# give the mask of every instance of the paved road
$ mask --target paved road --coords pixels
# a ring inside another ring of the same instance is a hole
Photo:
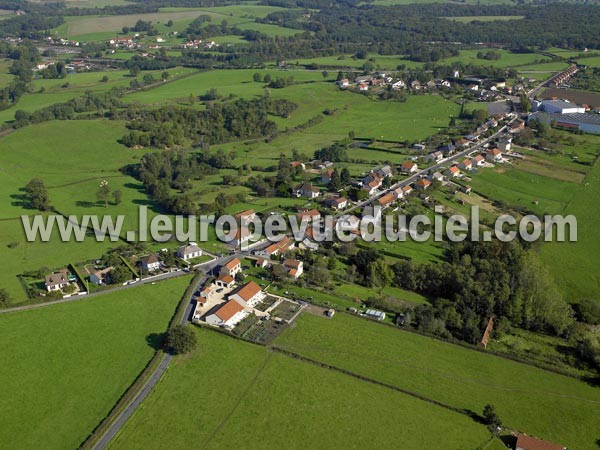
[[[134,288],[141,285],[169,279],[189,274],[187,271],[179,270],[180,271],[171,272],[143,279],[134,283],[88,294],[82,295],[75,295],[71,297],[42,303],[20,306],[4,309],[0,309],[0,314],[36,309],[62,303],[66,303],[84,300],[95,297],[122,290]]]
[[[117,433],[118,433],[140,405],[146,398],[166,371],[173,357],[171,354],[164,353],[159,364],[143,386],[130,402],[109,427],[97,443],[93,447],[94,450],[100,450],[105,449]],[[181,325],[186,325],[189,321],[194,306],[194,302],[190,296],[188,303],[181,321]],[[203,277],[195,288],[194,291],[204,284],[209,277]]]
[[[507,127],[518,119],[514,118],[492,135],[484,140],[443,160],[404,179],[384,190],[377,193],[365,200],[355,204],[350,208],[335,215],[338,217],[347,214],[357,209],[362,208],[388,193],[400,187],[403,187],[416,181],[442,167],[446,166],[450,163],[465,157],[481,149],[486,144],[490,142],[506,131]]]

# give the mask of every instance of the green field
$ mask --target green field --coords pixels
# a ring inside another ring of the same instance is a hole
[[[109,447],[115,449],[146,448],[259,448],[264,449],[299,448],[391,448],[400,445],[404,449],[442,448],[453,449],[474,449],[490,440],[487,431],[469,418],[385,388],[284,356],[213,332],[199,329],[198,334],[199,347],[191,356],[178,359],[139,410],[133,416]]]
[[[321,66],[358,69],[368,62],[372,63],[376,69],[381,69],[396,70],[398,66],[404,65],[408,68],[422,67],[423,63],[413,61],[405,59],[401,56],[387,55],[370,54],[364,59],[360,59],[356,58],[351,55],[346,55],[330,56],[302,59],[291,59],[287,61],[288,65],[299,65],[316,64]]]
[[[577,61],[578,64],[585,65],[595,68],[600,68],[600,56],[594,56],[596,57],[592,57],[579,59]]]
[[[491,49],[483,47],[481,48],[466,50],[461,50],[459,56],[447,58],[441,61],[446,64],[459,63],[476,65],[481,66],[506,67],[513,67],[529,65],[542,61],[551,61],[549,57],[534,53],[514,53],[502,49]],[[500,54],[501,58],[497,60],[487,60],[477,58],[477,52],[484,52],[491,50]]]
[[[295,327],[289,329],[276,341],[275,345],[310,358],[397,386],[455,407],[479,413],[487,403],[494,404],[505,426],[562,443],[570,449],[579,450],[595,448],[597,437],[595,424],[600,413],[600,391],[586,383],[531,367],[422,336],[375,324],[369,321],[345,315],[338,315],[332,320],[303,314]]]
[[[107,241],[104,245],[88,239],[81,243],[73,242],[63,243],[55,236],[49,243],[26,243],[19,215],[34,213],[23,207],[19,197],[21,189],[34,177],[41,177],[47,186],[52,205],[65,214],[124,214],[129,228],[137,224],[137,209],[140,204],[147,204],[147,197],[138,181],[120,173],[119,168],[126,164],[137,162],[142,153],[128,149],[115,141],[126,132],[123,124],[115,121],[54,121],[21,129],[3,138],[0,157],[3,180],[0,197],[5,206],[0,215],[0,233],[3,244],[0,248],[0,286],[8,289],[15,302],[24,300],[24,292],[15,275],[27,270],[35,270],[41,267],[55,267],[77,262],[82,259],[97,258],[109,247],[118,245]],[[112,190],[122,190],[123,200],[119,206],[111,205],[108,209],[96,202],[98,184],[101,179],[107,179]],[[9,248],[8,243],[17,243],[17,247]]]
[[[569,243],[546,243],[541,250],[541,255],[564,293],[572,302],[584,298],[600,298],[600,277],[597,270],[600,251],[599,241],[595,235],[600,219],[596,202],[600,193],[600,166],[597,162],[593,169],[586,178],[584,183],[577,188],[571,201],[566,205],[563,214],[573,214],[577,219],[578,241]]]
[[[62,103],[83,95],[88,91],[106,91],[113,87],[128,87],[133,78],[129,75],[129,71],[117,70],[118,71],[95,72],[87,72],[71,74],[63,79],[37,79],[32,81],[32,92],[24,94],[15,105],[5,110],[0,111],[0,123],[13,121],[16,110],[23,110],[29,112],[33,112],[57,103]],[[194,69],[184,68],[174,68],[168,70],[170,76],[174,78],[193,73]],[[139,78],[148,73],[158,80],[163,71],[144,71]],[[107,82],[100,81],[105,75],[109,78]],[[40,91],[42,87],[44,91]]]
[[[540,214],[559,214],[571,200],[579,186],[576,182],[561,181],[547,176],[512,168],[498,167],[494,169],[482,169],[473,178],[471,184],[475,191],[487,197],[504,202],[510,206],[521,206]]]
[[[56,305],[36,310],[0,315],[0,326],[10,345],[5,345],[0,352],[0,375],[3,387],[3,406],[1,410],[0,446],[4,448],[21,449],[39,448],[52,449],[77,448],[108,412],[149,361],[154,352],[152,334],[164,332],[189,279],[185,277],[176,280],[138,287],[66,304]]]

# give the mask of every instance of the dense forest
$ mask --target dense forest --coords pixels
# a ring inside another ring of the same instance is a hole
[[[222,143],[232,140],[275,136],[278,132],[276,124],[269,119],[269,115],[286,117],[296,108],[295,104],[284,99],[276,100],[264,96],[257,99],[249,100],[239,99],[231,102],[217,103],[208,103],[205,112],[193,108],[175,107],[164,107],[154,110],[141,109],[130,107],[120,112],[119,117],[128,120],[129,133],[122,138],[122,143],[130,147],[138,146],[169,147],[187,144],[199,146]]]

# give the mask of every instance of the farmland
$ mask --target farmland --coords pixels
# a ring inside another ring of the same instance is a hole
[[[558,281],[563,291],[574,301],[584,298],[597,298],[600,292],[600,279],[596,270],[599,251],[598,239],[594,235],[600,221],[600,216],[596,207],[597,195],[600,195],[600,166],[597,162],[593,169],[586,178],[584,183],[577,188],[572,199],[566,206],[563,214],[573,214],[577,218],[578,230],[578,242],[562,243],[549,243],[543,246],[541,252],[542,256],[552,273]],[[588,261],[588,264],[581,264],[581,261]]]
[[[0,371],[4,392],[10,392],[11,396],[5,395],[0,413],[3,425],[0,431],[0,446],[16,449],[27,449],[38,447],[42,441],[45,449],[76,448],[107,413],[148,362],[153,354],[156,334],[164,331],[189,279],[183,278],[107,294],[97,297],[35,310],[0,315],[0,324],[4,336],[12,342],[0,351]]]
[[[474,449],[490,440],[485,428],[466,417],[396,392],[278,354],[273,354],[264,349],[201,328],[197,332],[201,346],[190,356],[177,361],[141,409],[133,416],[110,447],[114,449],[146,447],[197,448],[229,448],[246,446],[248,435],[263,448],[302,448],[323,446],[329,448],[369,447],[388,448],[398,439],[397,430],[402,428],[402,449],[439,448]]]
[[[600,412],[600,395],[596,389],[582,382],[524,365],[421,336],[374,324],[366,320],[343,315],[330,320],[304,314],[295,327],[287,330],[274,344],[289,351],[409,390],[458,408],[479,413],[487,402],[495,405],[506,426],[559,442],[573,449],[593,448],[597,438],[593,424]],[[554,427],[557,422],[565,426]]]

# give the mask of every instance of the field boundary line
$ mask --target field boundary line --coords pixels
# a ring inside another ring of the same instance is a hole
[[[268,352],[267,356],[250,381],[244,390],[236,401],[233,406],[227,414],[219,423],[215,428],[211,434],[204,443],[203,448],[207,448],[211,442],[221,430],[233,415],[250,391],[255,385],[259,377],[267,365],[271,358],[273,354],[272,352]]]
[[[118,419],[122,417],[133,404],[145,391],[147,396],[166,370],[172,358],[172,356],[159,349],[132,383],[117,401],[109,412],[90,433],[80,445],[79,449],[89,450],[99,448],[105,448],[101,443],[102,439],[106,436]],[[167,329],[186,321],[185,311],[190,303],[190,297],[197,283],[205,274],[198,273],[191,279],[189,284],[182,296],[169,322]],[[164,368],[157,378],[153,378],[164,364]],[[125,418],[128,419],[135,411],[135,407],[130,415]],[[115,431],[115,436],[119,432],[121,427]]]
[[[418,399],[451,411],[457,413],[467,416],[476,421],[480,422],[484,419],[474,412],[452,406],[417,393],[394,385],[390,384],[362,375],[356,373],[347,369],[342,368],[304,356],[277,346],[270,347],[273,351],[295,359],[315,365],[322,368],[338,372],[365,382],[381,386]]]

